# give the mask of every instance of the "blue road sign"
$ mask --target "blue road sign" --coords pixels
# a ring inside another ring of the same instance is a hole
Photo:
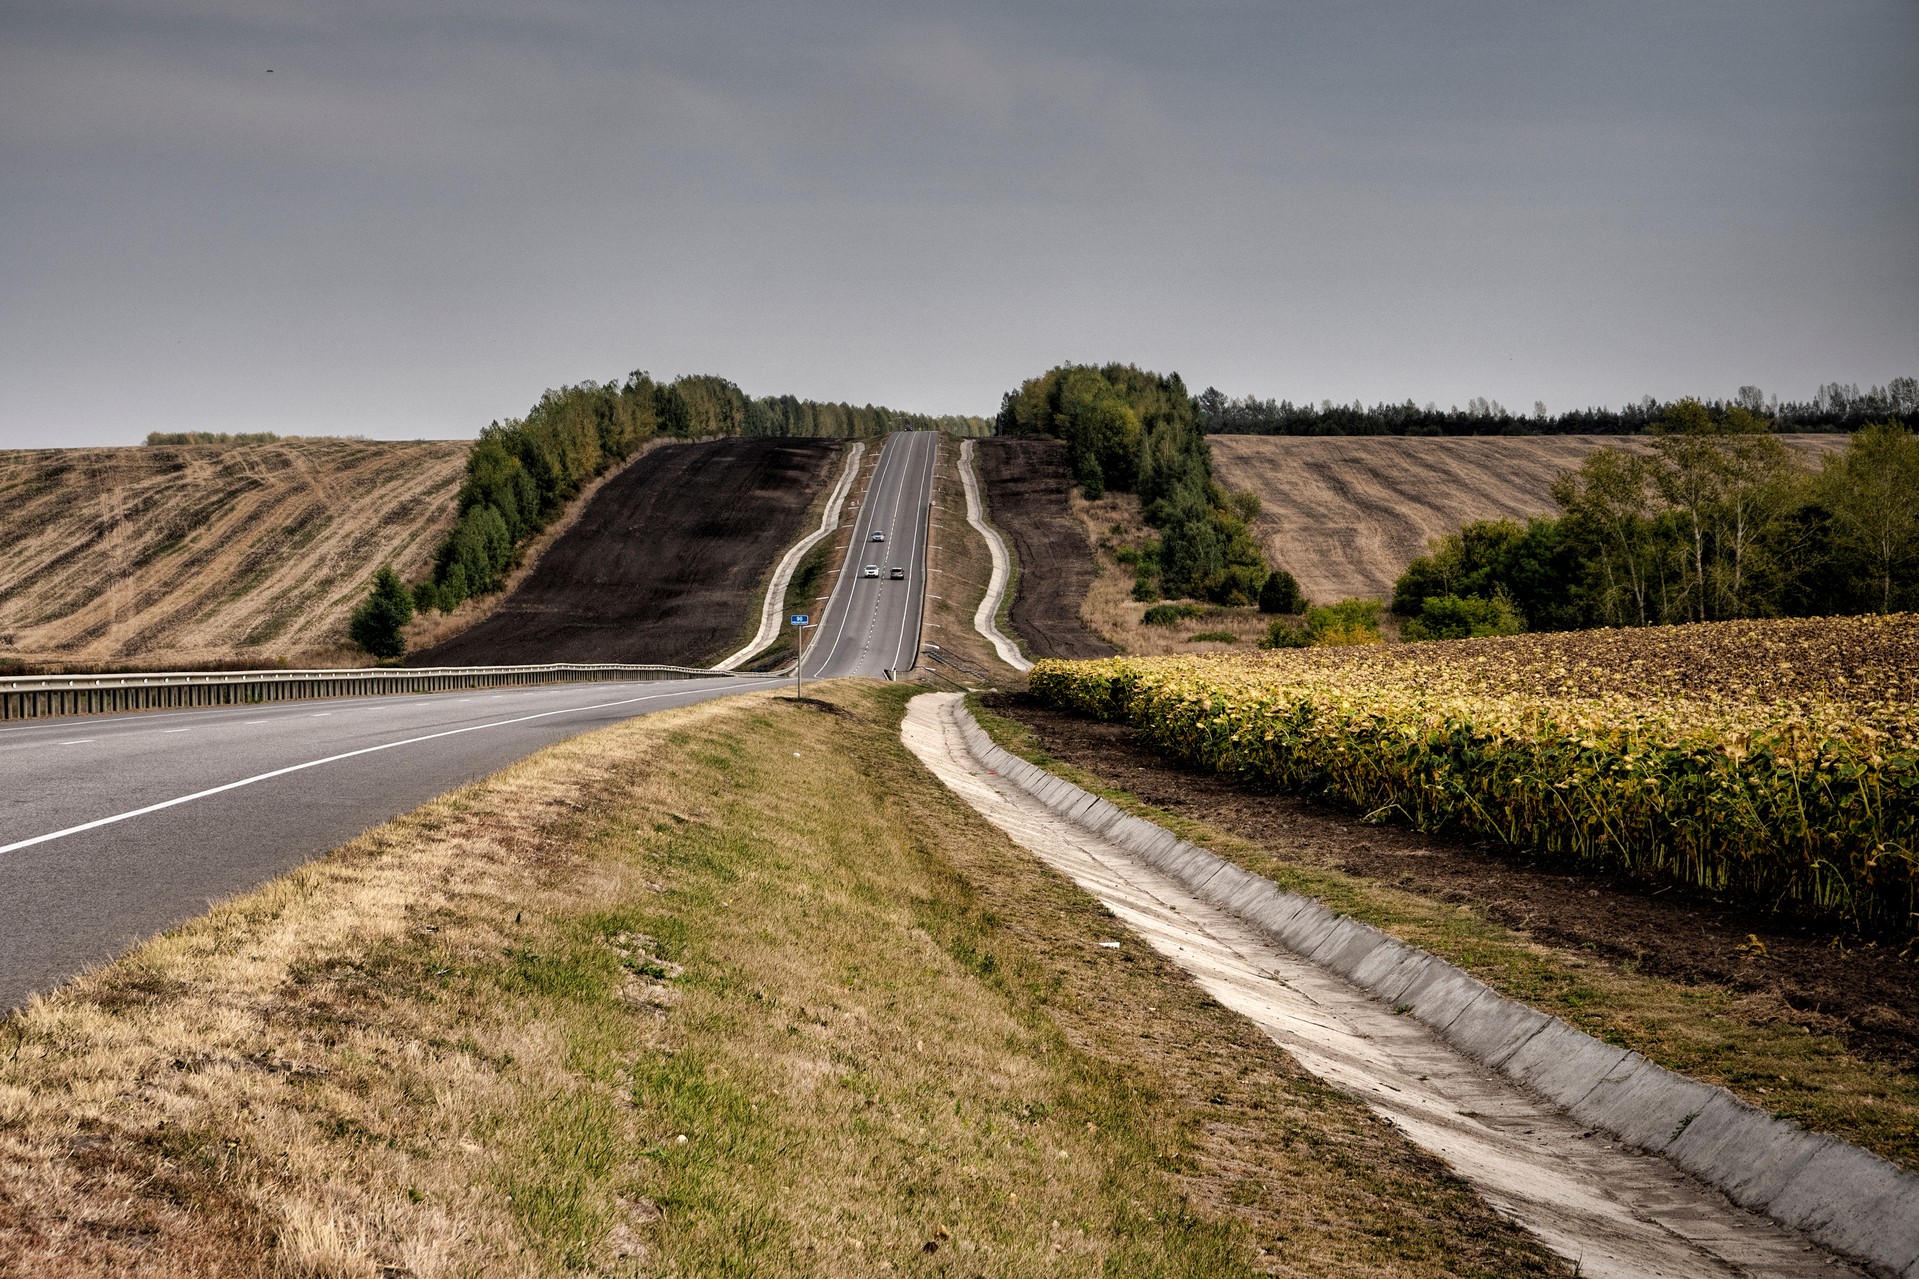
[[[810,615],[806,614],[796,614],[790,616],[790,624],[797,626],[804,626],[809,624],[810,620]]]

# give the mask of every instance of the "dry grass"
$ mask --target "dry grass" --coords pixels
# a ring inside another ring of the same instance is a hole
[[[1008,843],[928,777],[896,740],[905,688],[829,684],[830,711],[759,696],[656,715],[561,745],[429,806],[152,943],[0,1025],[0,1274],[259,1275],[827,1274],[1501,1275],[1551,1273],[1552,1262],[1384,1123],[1321,1086],[1138,942],[1102,948],[1116,927],[1097,905]]]
[[[1395,580],[1433,539],[1473,520],[1556,513],[1549,491],[1553,479],[1599,447],[1647,448],[1642,436],[1413,437],[1275,437],[1223,435],[1209,437],[1219,481],[1230,489],[1255,492],[1264,506],[1255,530],[1272,562],[1293,572],[1307,597],[1321,604],[1354,597],[1389,598]],[[1784,440],[1809,460],[1845,445],[1845,435],[1782,435]]]
[[[1548,1012],[1602,1040],[1632,1049],[1671,1070],[1724,1087],[1755,1106],[1862,1146],[1910,1170],[1919,1171],[1919,1075],[1852,1052],[1838,1033],[1808,1026],[1808,1014],[1774,997],[1711,984],[1682,984],[1573,947],[1549,945],[1487,919],[1470,905],[1421,895],[1345,871],[1339,849],[1319,839],[1310,826],[1279,844],[1245,838],[1219,824],[1160,809],[1082,769],[1048,755],[1025,725],[973,704],[978,721],[1002,746],[1255,873],[1447,959],[1509,996]]]
[[[41,666],[137,660],[146,667],[241,661],[340,664],[364,659],[346,646],[346,622],[378,566],[389,562],[405,576],[423,572],[454,514],[453,501],[469,446],[465,441],[389,442],[335,439],[298,439],[258,445],[206,445],[0,452],[0,655]]]

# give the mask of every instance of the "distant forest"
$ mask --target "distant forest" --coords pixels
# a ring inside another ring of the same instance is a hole
[[[1658,401],[1649,396],[1622,408],[1587,408],[1553,415],[1539,402],[1529,414],[1514,413],[1493,399],[1475,398],[1464,407],[1419,406],[1410,400],[1400,404],[1295,404],[1288,400],[1234,399],[1211,387],[1194,399],[1206,434],[1470,436],[1474,435],[1641,434],[1668,417],[1681,402],[1699,403],[1716,414],[1737,408],[1771,420],[1774,431],[1850,433],[1876,422],[1893,422],[1919,429],[1919,380],[1906,375],[1863,391],[1857,384],[1825,383],[1810,401],[1782,401],[1753,386],[1743,386],[1731,400]]]

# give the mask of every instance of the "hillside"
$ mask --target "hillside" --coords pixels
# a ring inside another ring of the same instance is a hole
[[[0,662],[40,664],[137,663],[143,666],[355,660],[345,645],[346,620],[378,565],[388,562],[409,579],[423,574],[453,515],[453,499],[470,445],[467,441],[388,442],[338,439],[289,439],[272,443],[0,451]]]
[[[732,437],[708,442],[659,445],[611,476],[489,614],[452,638],[408,656],[412,665],[471,665],[597,661],[705,664],[738,645],[757,591],[786,546],[799,538],[809,507],[830,482],[845,444],[840,440]]]
[[[1605,446],[1645,448],[1644,437],[1583,435],[1475,437],[1350,436],[1306,437],[1217,435],[1209,437],[1218,478],[1228,487],[1258,493],[1264,506],[1256,530],[1271,561],[1293,572],[1307,597],[1322,602],[1361,596],[1388,598],[1398,575],[1427,548],[1428,540],[1476,519],[1533,516],[1556,511],[1548,489],[1558,473],[1575,467],[1593,449]],[[1780,437],[1809,457],[1845,447],[1847,435],[1799,434]]]

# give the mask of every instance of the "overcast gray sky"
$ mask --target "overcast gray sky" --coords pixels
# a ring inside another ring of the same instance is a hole
[[[1239,395],[1566,407],[1758,386],[1797,398],[1825,380],[1876,382],[1919,371],[1919,8],[1913,0],[1398,3],[924,3],[539,0],[0,0],[0,446],[133,442],[155,428],[454,437],[527,408],[544,387],[627,372],[719,372],[749,390],[984,415],[1015,382],[1060,361],[1131,360]]]

